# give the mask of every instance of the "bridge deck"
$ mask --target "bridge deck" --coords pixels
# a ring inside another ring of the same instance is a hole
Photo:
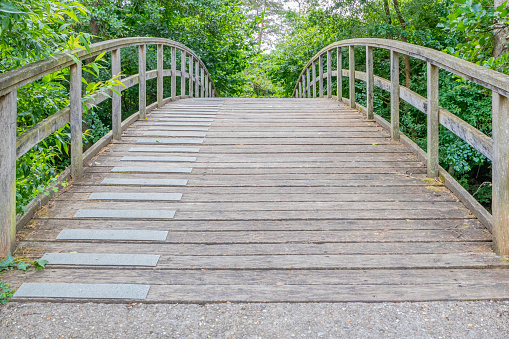
[[[509,265],[492,252],[491,236],[462,204],[441,183],[425,181],[425,168],[407,148],[389,139],[386,132],[343,104],[324,99],[212,99],[181,99],[151,113],[147,120],[134,123],[124,134],[122,140],[109,145],[85,171],[85,177],[64,191],[37,215],[30,228],[24,229],[18,255],[47,257],[51,262],[47,269],[27,274],[18,282],[41,283],[23,285],[16,296],[18,300],[79,300],[96,298],[106,301],[124,301],[131,298],[143,299],[148,289],[145,302],[224,302],[395,301],[504,299],[509,297]],[[67,283],[71,285],[48,285],[44,283]]]

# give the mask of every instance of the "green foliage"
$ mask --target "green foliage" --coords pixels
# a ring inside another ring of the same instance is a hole
[[[196,52],[206,65],[212,76],[217,89],[222,95],[233,95],[243,86],[245,81],[241,73],[248,65],[249,59],[259,52],[255,47],[254,35],[258,21],[257,17],[251,19],[247,13],[247,8],[243,6],[241,0],[198,0],[166,1],[160,0],[120,2],[113,0],[102,1],[99,7],[95,1],[88,0],[84,2],[91,8],[91,15],[81,28],[105,40],[115,38],[131,36],[149,36],[166,38],[180,42]],[[123,57],[123,74],[137,74],[137,53]]]
[[[438,26],[453,34],[461,35],[463,39],[455,46],[449,46],[446,51],[451,54],[474,63],[506,73],[509,73],[509,52],[497,57],[492,57],[493,46],[495,35],[498,34],[509,26],[507,0],[501,5],[496,8],[493,7],[493,1],[481,0],[479,3],[472,0],[455,0],[447,17],[441,17],[442,21]]]
[[[13,295],[14,293],[11,289],[9,284],[2,281],[0,281],[0,305],[2,305],[6,304]]]
[[[5,260],[0,261],[0,274],[6,271],[17,269],[26,272],[32,269],[44,269],[48,261],[42,259],[38,259],[26,261],[21,259],[22,258],[15,259],[12,255],[8,254]],[[14,293],[10,287],[10,284],[0,281],[0,304],[6,304],[13,295]]]

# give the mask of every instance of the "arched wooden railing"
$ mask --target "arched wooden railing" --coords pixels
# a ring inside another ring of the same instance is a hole
[[[442,177],[447,185],[492,232],[497,253],[501,255],[509,255],[509,76],[477,65],[433,49],[392,40],[366,38],[338,41],[322,49],[306,64],[298,79],[293,94],[297,98],[324,96],[324,76],[326,80],[326,96],[332,99],[332,77],[336,77],[337,87],[335,98],[346,102],[352,107],[364,111],[368,119],[375,119],[390,132],[392,139],[402,141],[413,149],[427,164],[428,177]],[[444,170],[439,165],[439,124],[441,124],[492,161],[492,216]],[[438,73],[439,68],[443,69],[480,85],[492,91],[492,109],[493,117],[491,138],[443,108],[439,107],[439,90]],[[400,134],[399,123],[399,102],[400,98],[427,115],[427,155],[408,138]],[[427,62],[427,99],[399,84],[399,54],[404,54]],[[373,112],[373,85],[391,93],[391,119],[390,124]],[[380,48],[390,51],[390,81],[373,74],[373,48]],[[355,79],[365,81],[367,91],[366,108],[355,103]],[[366,46],[366,72],[355,71],[355,46]],[[348,48],[349,69],[332,70],[332,58],[334,52],[338,65],[342,65],[342,48]],[[349,99],[343,98],[342,77],[349,77]],[[324,55],[326,59],[326,68],[325,73],[323,63]],[[315,69],[318,62],[318,77]]]
[[[37,205],[44,203],[45,195],[41,195],[32,202],[22,218],[16,218],[15,198],[16,186],[16,160],[37,144],[59,129],[70,123],[71,133],[71,166],[59,176],[60,181],[66,180],[70,175],[74,179],[82,177],[83,164],[97,154],[99,150],[113,139],[120,139],[122,130],[139,118],[144,119],[147,112],[172,100],[189,97],[205,97],[218,96],[213,83],[205,65],[195,53],[184,45],[167,39],[144,37],[136,37],[105,41],[91,45],[90,51],[80,50],[72,52],[81,61],[77,64],[69,54],[60,54],[48,59],[26,65],[20,68],[0,75],[0,251],[0,258],[14,249],[15,243],[16,225],[23,226],[31,217]],[[82,139],[82,60],[91,58],[105,52],[111,52],[111,67],[112,75],[119,75],[121,68],[120,48],[139,46],[139,73],[120,80],[125,86],[116,89],[120,92],[135,85],[139,85],[139,111],[121,122],[121,96],[113,93],[95,95],[88,103],[96,105],[112,97],[112,130],[83,154]],[[47,118],[20,135],[16,137],[17,105],[17,89],[42,77],[70,66],[71,79],[70,84],[70,105]],[[157,45],[157,70],[146,71],[146,45]],[[157,101],[147,107],[146,98],[146,80],[157,78]],[[163,79],[166,75],[171,77],[171,96],[163,99]],[[169,47],[171,55],[171,69],[163,69],[163,47]],[[178,49],[181,53],[181,69],[177,70],[176,57]],[[177,76],[181,79],[181,95],[177,97]],[[185,79],[189,79],[187,88]]]

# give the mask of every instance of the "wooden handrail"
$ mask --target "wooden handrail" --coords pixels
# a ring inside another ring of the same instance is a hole
[[[314,75],[316,71],[316,59],[320,64],[324,54],[327,58],[326,66],[327,97],[332,99],[332,76],[338,80],[337,99],[345,101],[353,108],[359,107],[355,100],[355,78],[366,82],[367,97],[366,118],[373,119],[373,85],[391,93],[391,119],[389,127],[392,140],[400,140],[399,119],[399,100],[402,99],[427,115],[427,177],[437,177],[441,172],[438,155],[439,143],[439,125],[441,124],[492,161],[493,165],[492,202],[492,216],[485,210],[479,213],[490,216],[491,222],[483,217],[492,232],[497,253],[509,256],[509,76],[483,67],[433,49],[393,40],[364,38],[339,41],[325,47],[309,60],[297,79],[293,94],[295,98],[316,97],[316,83],[319,82],[321,97],[323,77],[309,79],[310,69]],[[439,91],[438,72],[440,68],[478,84],[492,91],[493,139],[445,109],[439,106],[438,89]],[[427,99],[399,84],[399,54],[404,54],[427,62]],[[390,51],[391,79],[387,80],[373,74],[373,48],[380,48]],[[366,46],[366,72],[355,71],[355,46]],[[342,69],[342,47],[349,48],[349,69]],[[343,98],[342,77],[349,77],[349,99]],[[333,51],[337,51],[338,69],[332,70],[331,60]],[[476,201],[469,194],[465,199]],[[318,72],[323,72],[323,66]]]
[[[195,53],[184,45],[168,39],[144,37],[136,37],[104,41],[91,45],[90,52],[83,50],[76,50],[72,52],[79,60],[78,64],[66,53],[56,55],[48,59],[29,64],[9,72],[0,74],[0,139],[2,143],[0,150],[0,258],[14,250],[16,229],[16,160],[40,142],[70,122],[71,132],[71,165],[69,171],[74,180],[82,176],[84,158],[82,140],[82,60],[91,58],[105,52],[112,52],[112,76],[119,74],[121,69],[121,48],[135,46],[139,48],[139,73],[121,80],[125,87],[115,88],[120,94],[110,92],[92,96],[87,105],[96,105],[112,97],[112,130],[108,138],[120,140],[122,128],[126,126],[121,120],[121,91],[139,84],[139,111],[134,115],[143,119],[148,111],[156,107],[161,107],[167,102],[183,97],[205,97],[218,96],[211,77],[205,65]],[[17,89],[54,72],[59,71],[70,66],[70,105],[66,107],[40,122],[20,135],[16,137],[17,99]],[[146,45],[157,45],[157,70],[146,71]],[[157,97],[156,104],[146,105],[146,81],[157,77]],[[163,47],[171,47],[171,69],[163,69]],[[166,75],[171,77],[171,97],[164,99],[163,94],[163,79]],[[181,70],[176,69],[176,50],[181,51]],[[181,96],[176,96],[176,77],[181,77]],[[186,93],[185,79],[189,79],[188,95]],[[133,122],[132,116],[125,121]],[[89,152],[86,156],[91,157]]]

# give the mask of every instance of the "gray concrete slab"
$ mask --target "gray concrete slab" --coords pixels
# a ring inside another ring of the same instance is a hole
[[[103,218],[112,219],[172,219],[175,214],[175,210],[132,210],[110,209],[80,209],[74,214],[73,218],[78,219],[105,219]]]
[[[154,122],[153,125],[158,126],[211,126],[211,123],[201,122]],[[154,120],[157,121],[157,119]]]
[[[88,200],[117,200],[124,201],[128,200],[141,201],[179,201],[182,197],[182,193],[126,193],[104,192],[94,192],[89,196]]]
[[[184,153],[188,152],[191,153],[195,153],[199,152],[199,148],[167,148],[147,147],[135,147],[129,149],[129,152],[148,152],[175,153]]]
[[[172,137],[205,137],[206,133],[202,132],[192,131],[148,131],[143,133],[144,136],[153,136]]]
[[[56,238],[62,240],[107,240],[130,241],[165,241],[169,231],[143,230],[122,230],[110,229],[106,230],[88,229],[63,229]]]
[[[149,179],[127,178],[104,178],[100,185],[106,185],[129,186],[183,186],[187,185],[188,181],[187,179]]]
[[[156,120],[161,121],[166,121],[185,122],[213,122],[213,119],[199,118],[159,118]]]
[[[196,161],[196,157],[191,157],[169,156],[125,156],[120,159],[120,161],[134,161],[138,162],[142,161],[149,162],[192,162]]]
[[[193,168],[182,168],[160,167],[122,167],[118,166],[120,167],[115,167],[110,171],[117,173],[191,173],[192,169]]]
[[[97,266],[140,266],[155,267],[160,257],[159,255],[145,254],[126,254],[104,253],[47,253],[43,255],[42,259],[48,261],[48,265],[74,265]]]
[[[92,284],[70,283],[24,283],[15,293],[14,298],[76,298],[80,299],[84,298],[89,299],[146,299],[150,286],[151,285],[131,284]]]
[[[145,139],[140,139],[135,142],[138,144],[201,144],[203,143],[203,139],[182,139],[178,138],[168,139],[160,138],[156,139],[152,138],[147,138]]]
[[[149,130],[158,130],[177,131],[207,131],[210,129],[207,127],[198,127],[180,126],[162,126],[158,127],[150,127]]]
[[[167,117],[176,117],[176,118],[180,117],[199,118],[215,118],[216,114],[184,114],[168,113],[170,114],[165,114],[162,116]]]

